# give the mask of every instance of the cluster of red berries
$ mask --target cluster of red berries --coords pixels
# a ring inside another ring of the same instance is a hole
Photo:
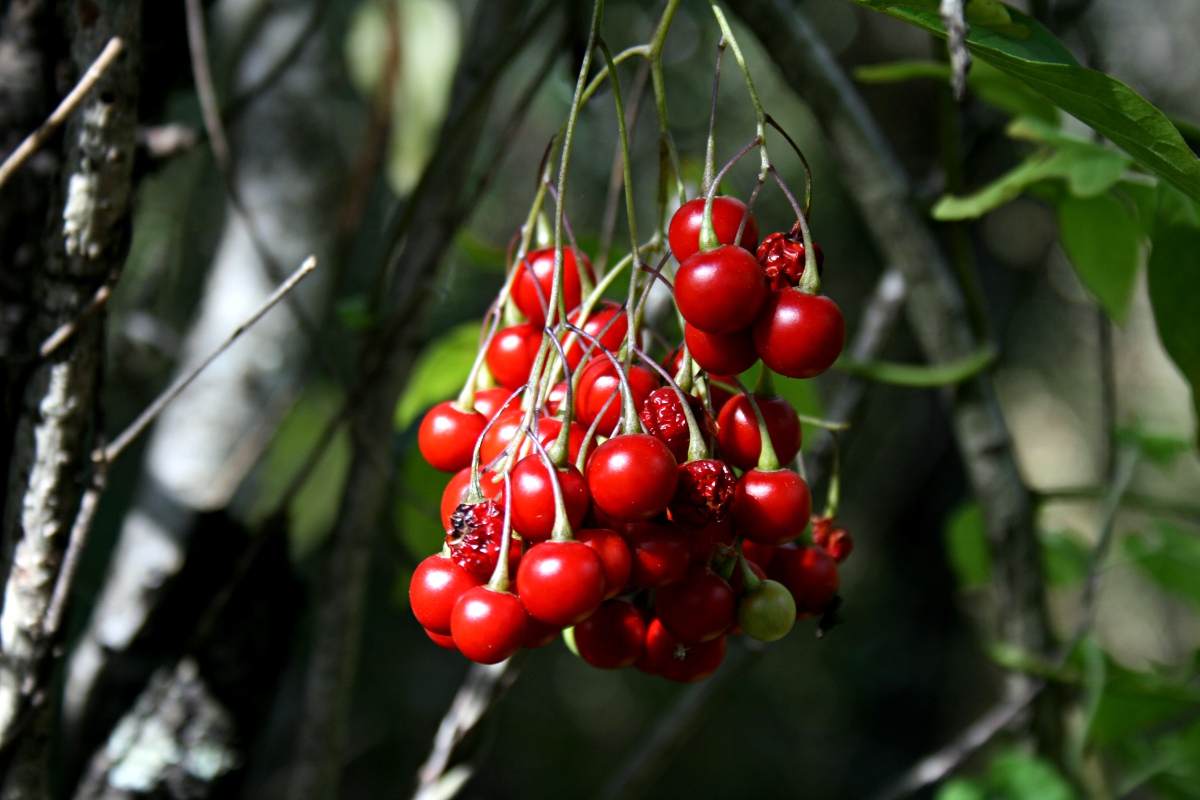
[[[813,516],[809,488],[799,474],[784,468],[801,450],[801,424],[795,409],[781,396],[731,391],[732,376],[761,358],[773,370],[810,377],[826,369],[841,351],[845,327],[833,301],[795,289],[803,270],[803,245],[792,235],[768,236],[757,258],[741,246],[757,245],[757,223],[741,201],[720,197],[712,205],[718,248],[701,253],[698,242],[704,199],[685,204],[671,221],[670,245],[681,265],[675,281],[675,299],[687,323],[685,343],[660,365],[644,357],[630,331],[626,309],[616,303],[581,304],[595,277],[587,258],[567,248],[557,288],[553,249],[531,251],[510,274],[508,298],[527,320],[496,332],[486,350],[486,362],[499,387],[475,391],[470,408],[450,400],[428,411],[418,431],[421,453],[436,468],[455,473],[442,496],[441,515],[447,534],[443,550],[421,561],[410,583],[410,600],[415,615],[433,641],[481,663],[497,663],[520,649],[543,646],[560,634],[581,658],[599,668],[634,667],[681,683],[701,680],[718,669],[731,633],[771,642],[785,636],[797,619],[821,616],[836,603],[839,564],[851,551],[850,537],[829,518],[813,518],[813,545],[796,543]],[[733,338],[744,340],[755,357],[731,362],[708,355]],[[551,386],[550,352],[555,350],[566,379]],[[739,276],[747,259],[756,272],[753,280]],[[568,310],[566,325],[559,323],[557,308]]]

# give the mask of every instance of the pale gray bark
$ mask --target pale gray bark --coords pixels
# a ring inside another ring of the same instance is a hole
[[[103,718],[111,691],[144,681],[153,659],[137,653],[137,640],[151,628],[158,603],[185,562],[198,513],[227,507],[250,462],[240,450],[262,424],[273,400],[297,380],[310,345],[297,320],[297,307],[310,318],[319,317],[332,270],[318,270],[288,299],[254,326],[162,413],[151,437],[137,499],[125,518],[107,576],[87,628],[71,660],[65,695],[67,737],[74,748],[97,722],[101,729],[112,721]],[[337,94],[338,68],[317,38],[308,43],[278,80],[245,107],[230,128],[233,162],[231,181],[237,199],[227,205],[227,219],[195,321],[186,336],[181,373],[214,351],[306,256],[314,254],[327,265],[334,247],[334,213],[344,188],[346,170],[335,117],[328,98]],[[314,4],[306,0],[275,4],[258,22],[234,75],[235,91],[258,84],[307,28]],[[244,33],[235,26],[262,4],[248,0],[226,0],[220,7],[218,36],[235,39]]]

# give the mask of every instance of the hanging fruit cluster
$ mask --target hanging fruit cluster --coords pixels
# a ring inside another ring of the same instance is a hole
[[[819,617],[836,601],[839,562],[851,552],[850,537],[827,518],[814,519],[812,546],[798,543],[813,512],[808,486],[799,474],[783,467],[800,453],[801,425],[797,412],[771,389],[771,372],[810,378],[832,365],[844,343],[844,323],[834,301],[800,288],[805,269],[804,246],[795,233],[770,235],[758,249],[755,217],[738,199],[718,196],[710,201],[715,246],[703,247],[705,197],[684,204],[671,220],[668,242],[679,265],[673,295],[684,321],[684,344],[657,362],[641,349],[639,309],[601,300],[590,260],[572,247],[562,249],[557,273],[554,247],[533,250],[518,261],[496,307],[523,318],[493,333],[484,360],[498,387],[476,390],[473,374],[461,398],[433,407],[420,425],[419,446],[428,463],[453,475],[440,504],[446,545],[418,565],[409,588],[413,611],[433,641],[481,663],[496,663],[520,649],[543,646],[561,634],[580,658],[601,669],[630,667],[680,682],[702,680],[722,663],[729,634],[773,642],[787,634],[797,619]],[[737,376],[763,357],[766,367],[755,392],[732,392]]]

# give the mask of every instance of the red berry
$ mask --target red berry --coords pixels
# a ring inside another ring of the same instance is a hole
[[[526,384],[530,379],[530,373],[541,345],[543,328],[529,323],[524,323],[497,331],[487,348],[486,361],[489,369],[497,381],[506,388],[515,390]]]
[[[771,291],[777,291],[787,287],[794,287],[798,285],[805,269],[805,248],[797,226],[791,233],[773,233],[764,238],[757,251],[757,258],[768,280]],[[823,255],[820,245],[814,244],[815,258],[819,274],[823,265]]]
[[[721,558],[729,555],[732,551],[734,536],[732,522],[728,517],[725,521],[708,527],[690,530],[692,561],[696,563],[707,563],[710,558]]]
[[[447,557],[437,553],[424,559],[414,571],[409,587],[409,599],[414,615],[424,628],[434,634],[449,635],[451,613],[456,602],[469,589],[481,584],[484,579],[468,573]]]
[[[649,670],[669,680],[682,683],[698,682],[710,676],[719,668],[726,651],[727,639],[723,636],[701,644],[688,647],[670,634],[658,619],[653,619],[647,629],[645,652],[645,661]]]
[[[684,337],[691,356],[700,367],[711,374],[724,375],[738,375],[751,367],[759,360],[749,327],[730,334],[708,334],[685,322],[684,329]]]
[[[832,530],[829,537],[827,544],[823,547],[837,563],[841,563],[851,554],[854,544],[849,532],[844,528],[839,527]]]
[[[764,545],[779,545],[793,540],[803,532],[811,513],[811,497],[806,483],[799,475],[789,470],[766,471],[754,469],[746,471],[739,481],[733,503],[732,512],[735,528],[745,539]]]
[[[500,410],[513,394],[512,390],[502,387],[493,387],[476,391],[474,406],[475,410],[481,413],[490,421]]]
[[[596,419],[600,419],[597,429],[601,435],[609,435],[616,428],[622,414],[622,404],[617,366],[608,357],[591,360],[583,369],[575,396],[576,417],[581,425],[591,426]],[[659,386],[659,380],[654,373],[643,367],[634,366],[628,370],[627,377],[633,397],[634,407],[639,408],[647,396]]]
[[[605,589],[605,574],[604,565],[599,555],[585,544],[575,541],[549,541],[533,545],[517,570],[516,586],[522,602],[531,615],[547,625],[567,626],[577,623],[591,615],[602,601]]]
[[[615,354],[625,338],[628,328],[628,320],[624,309],[618,304],[611,301],[602,301],[592,312],[581,327],[587,334],[599,340],[600,344]],[[577,334],[565,349],[569,367],[573,372],[584,359],[607,358],[601,349],[587,339],[581,339]],[[572,323],[578,327],[579,310],[567,317]]]
[[[798,619],[819,616],[837,593],[839,582],[838,566],[830,555],[818,548],[789,546],[778,548],[768,574],[770,578],[783,584],[794,597]]]
[[[438,646],[448,650],[457,651],[458,647],[454,642],[453,637],[449,635],[436,633],[425,628],[426,635]]]
[[[593,615],[574,626],[574,639],[578,655],[592,666],[602,669],[619,669],[632,666],[643,653],[646,634],[646,623],[642,612],[628,600],[614,599],[603,603]]]
[[[673,387],[661,387],[650,393],[640,405],[639,416],[647,433],[663,441],[679,463],[686,461],[689,447],[690,435],[686,417],[677,392]],[[691,395],[683,394],[704,437],[716,435],[716,424],[699,399]]]
[[[561,470],[554,470],[555,478],[551,479],[551,471],[538,453],[520,459],[512,470],[509,500],[512,525],[515,531],[528,541],[535,542],[547,540],[552,536],[556,516],[553,483],[556,478],[560,487],[567,513],[567,521],[572,529],[582,524],[590,503],[586,482],[577,468],[569,464]]]
[[[673,498],[677,483],[677,462],[665,444],[655,437],[643,434],[617,436],[603,443],[593,452],[586,465],[586,478],[595,506],[611,518],[622,521],[649,520],[663,512]]]
[[[744,556],[747,560],[759,565],[764,569],[768,568],[774,556],[777,547],[770,545],[764,545],[748,539],[742,541],[742,551]]]
[[[739,394],[725,404],[718,417],[718,438],[722,456],[735,467],[745,470],[755,467],[759,459],[762,443],[756,416],[748,398],[745,394]],[[800,451],[802,435],[800,420],[795,410],[787,400],[781,397],[763,397],[756,394],[755,399],[763,416],[772,444],[781,465],[789,464]]]
[[[501,549],[504,511],[501,504],[493,500],[487,500],[480,503],[459,505],[451,518],[452,527],[445,540],[451,551],[451,559],[465,571],[482,579],[489,579],[496,567]],[[508,561],[510,573],[517,569],[521,556],[521,542],[510,534]]]
[[[734,243],[745,215],[746,223],[738,244],[750,251],[754,250],[758,240],[758,226],[753,214],[748,211],[744,203],[736,198],[728,196],[718,196],[713,199],[712,212],[714,231],[720,244],[729,245]],[[705,203],[705,197],[699,197],[683,204],[673,216],[669,226],[668,237],[671,250],[677,261],[681,263],[699,251],[699,239]]]
[[[465,497],[469,490],[470,476],[471,471],[469,467],[462,470],[451,478],[444,491],[440,504],[440,515],[444,530],[449,531],[453,529],[452,517],[459,506],[465,501]],[[483,472],[480,477],[480,486],[485,499],[494,499],[503,504],[504,490],[504,484],[500,476],[490,472]]]
[[[677,489],[669,507],[672,519],[687,528],[704,528],[718,524],[728,518],[738,481],[735,475],[725,462],[712,459],[701,459],[681,464],[679,468]]]
[[[418,443],[420,451],[427,462],[436,469],[447,472],[456,472],[470,465],[475,445],[487,422],[487,417],[475,410],[465,411],[459,409],[454,401],[446,401],[433,407],[424,417],[418,431]]]
[[[846,334],[844,317],[835,302],[823,295],[812,295],[795,288],[787,288],[770,295],[754,323],[752,330],[754,342],[763,363],[776,372],[792,378],[811,378],[823,373],[835,362],[844,347]]]
[[[519,273],[513,283],[511,295],[516,305],[528,319],[529,323],[540,328],[545,325],[547,317],[546,308],[551,296],[554,268],[554,247],[530,251],[517,267]],[[569,311],[577,307],[582,299],[580,273],[575,251],[569,247],[563,249],[563,282],[562,286],[564,306]],[[590,261],[585,254],[580,253],[584,267],[595,281]]]
[[[593,549],[599,555],[604,566],[605,578],[605,588],[604,599],[610,599],[620,593],[628,583],[632,568],[632,555],[628,544],[620,534],[612,530],[600,528],[589,528],[575,532],[575,538]]]
[[[561,626],[548,625],[536,619],[525,609],[526,618],[525,635],[521,646],[525,649],[536,649],[547,645],[561,634],[562,630]]]
[[[632,557],[632,568],[630,576],[630,585],[644,589],[656,589],[680,582],[686,575],[691,558],[691,539],[677,526],[670,523],[630,523],[625,526],[624,536],[630,548]]]
[[[478,586],[463,595],[455,606],[452,614],[451,633],[455,644],[466,657],[478,663],[487,664],[497,663],[511,656],[521,647],[525,634],[525,612],[519,599],[511,593],[494,591],[485,586]]]
[[[768,291],[765,277],[754,255],[739,247],[723,246],[712,251],[697,253],[682,263],[674,279],[674,296],[679,312],[690,325],[706,333],[728,335],[748,328],[755,320],[767,299]]]
[[[735,620],[736,608],[736,597],[729,583],[705,567],[691,569],[683,582],[659,590],[655,599],[655,613],[665,628],[685,645],[693,645],[712,640],[725,633]]]

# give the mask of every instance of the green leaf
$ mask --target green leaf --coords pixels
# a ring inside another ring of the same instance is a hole
[[[1190,441],[1168,433],[1163,433],[1147,430],[1136,425],[1132,427],[1119,429],[1116,434],[1117,441],[1137,448],[1142,455],[1161,466],[1168,467],[1180,456],[1191,451],[1193,445]]]
[[[1103,73],[1081,67],[1061,43],[1041,23],[1009,7],[1010,25],[973,24],[967,40],[968,48],[975,57],[1017,78],[1055,103],[1058,107],[1092,127],[1118,145],[1144,166],[1162,177],[1195,200],[1200,200],[1200,161],[1190,149],[1177,129],[1164,114],[1126,85]],[[927,30],[942,38],[947,36],[934,2],[893,3],[882,0],[854,0],[859,3]]]
[[[1124,541],[1125,553],[1147,577],[1166,590],[1200,606],[1200,536],[1185,532],[1169,523],[1160,521],[1155,524],[1155,535],[1153,539],[1145,536],[1131,536]]]
[[[1106,313],[1119,324],[1123,324],[1128,314],[1141,256],[1143,237],[1141,228],[1125,206],[1111,194],[1088,198],[1064,197],[1057,206],[1061,238],[1064,248],[1084,286],[1092,293]]]
[[[431,343],[414,366],[411,378],[397,406],[395,420],[397,430],[407,429],[424,410],[437,403],[457,395],[466,381],[478,352],[480,324],[476,322],[469,322],[456,327]]]
[[[1031,117],[1056,126],[1060,120],[1058,108],[1041,94],[1031,89],[1021,81],[984,62],[976,62],[967,74],[968,86],[981,100],[1015,117]],[[897,83],[920,79],[930,79],[948,83],[952,71],[947,63],[928,60],[902,60],[860,67],[854,71],[855,78],[862,83],[875,84]]]
[[[1055,155],[1045,150],[1034,153],[1008,172],[970,195],[960,197],[946,194],[931,209],[932,218],[941,221],[953,221],[977,218],[990,211],[1013,200],[1032,185],[1050,178],[1059,177],[1061,173],[1054,162]]]
[[[1007,800],[1074,800],[1076,795],[1070,785],[1051,763],[1039,757],[1012,751],[996,756],[989,769],[987,783],[997,797]]]
[[[1148,268],[1149,294],[1160,339],[1165,349],[1190,385],[1196,416],[1200,420],[1200,210],[1195,203],[1168,186],[1160,186],[1159,200]]]
[[[939,789],[934,800],[986,800],[986,792],[982,785],[975,781],[959,778],[955,778],[944,783]]]
[[[989,368],[995,361],[997,355],[994,349],[985,347],[968,356],[950,363],[931,365],[916,365],[887,362],[863,362],[841,357],[835,364],[836,369],[860,377],[881,383],[914,388],[932,388],[956,384],[969,379]]]
[[[1102,745],[1121,741],[1137,733],[1185,715],[1191,715],[1200,709],[1200,695],[1194,687],[1166,680],[1154,673],[1129,670],[1108,658],[1106,668],[1107,678],[1104,688],[1094,712],[1088,734],[1094,742]]]
[[[984,587],[991,581],[991,556],[982,511],[978,504],[972,502],[959,507],[950,517],[944,528],[944,538],[948,559],[962,589],[975,589]]]
[[[1075,534],[1064,531],[1047,531],[1040,534],[1043,563],[1047,582],[1050,586],[1062,588],[1073,586],[1081,581],[1086,574],[1090,556],[1088,548],[1084,544]]]

